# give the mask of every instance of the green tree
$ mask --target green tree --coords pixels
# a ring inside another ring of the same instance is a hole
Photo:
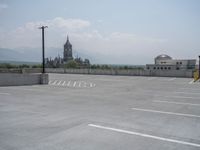
[[[67,63],[65,66],[67,68],[77,68],[78,67],[78,63],[76,61],[72,60],[71,60],[68,62]]]

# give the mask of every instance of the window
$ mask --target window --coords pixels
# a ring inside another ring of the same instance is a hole
[[[179,70],[181,68],[177,67],[176,70]]]
[[[165,67],[165,70],[167,70],[167,67]]]
[[[182,64],[182,62],[179,63]]]
[[[155,70],[156,68],[157,67],[152,68]]]
[[[150,69],[148,66],[147,69]]]
[[[161,70],[163,70],[163,67],[161,67]]]
[[[172,69],[170,68],[172,67],[168,67],[168,70]]]
[[[159,67],[156,68],[159,70]]]
[[[179,63],[180,62],[176,62],[177,66]]]

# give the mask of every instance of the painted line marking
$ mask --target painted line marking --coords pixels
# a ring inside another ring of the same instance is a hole
[[[200,147],[200,144],[189,142],[177,140],[163,137],[156,136],[148,134],[137,132],[130,131],[121,129],[115,128],[104,126],[92,124],[88,124],[89,127],[92,127],[101,129],[113,131],[121,133],[130,134],[130,135],[134,135],[142,137],[149,138],[157,140],[164,141],[168,142],[181,144],[184,145],[196,147]]]
[[[163,97],[169,98],[173,98],[186,99],[198,99],[198,97],[189,97],[177,96],[165,96]],[[161,95],[160,94],[160,96],[161,96]]]
[[[54,85],[57,83],[57,80],[56,80],[51,84]]]
[[[52,82],[52,80],[50,80],[48,84],[51,84]]]
[[[194,82],[194,80],[193,80],[189,82],[189,84],[193,84]]]
[[[173,81],[177,78],[172,78],[167,81]]]
[[[1,93],[0,91],[0,95],[12,95],[9,93]]]
[[[87,83],[84,81],[83,80],[84,85],[83,83],[83,87],[87,87]]]
[[[81,82],[79,82],[78,87],[81,87]]]
[[[93,87],[93,85],[94,84],[90,83],[90,87]]]
[[[174,93],[187,94],[200,94],[200,90],[198,93],[194,92],[174,92]]]
[[[151,80],[157,79],[154,77],[149,77],[151,78],[146,79],[150,81]]]
[[[174,104],[187,105],[196,106],[200,106],[200,104],[195,104],[189,103],[179,102],[165,101],[155,100],[152,102],[165,103]]]
[[[76,85],[76,81],[74,81],[73,87],[77,86]]]
[[[65,80],[62,84],[62,86],[65,86],[66,81]]]
[[[59,85],[60,85],[62,81],[60,81],[56,84]]]
[[[68,81],[67,86],[70,86],[71,81]]]
[[[155,113],[166,114],[170,115],[183,116],[187,117],[200,118],[200,116],[196,115],[188,114],[178,113],[170,112],[160,111],[148,109],[134,108],[131,109],[134,110],[139,111],[150,112]]]

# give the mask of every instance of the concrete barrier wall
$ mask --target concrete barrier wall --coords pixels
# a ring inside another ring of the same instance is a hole
[[[0,73],[0,86],[13,86],[26,85],[43,84],[48,84],[48,74],[26,74],[10,73]]]
[[[135,76],[150,76],[167,77],[181,77],[192,78],[193,76],[193,71],[191,70],[157,70],[153,71],[151,70],[133,69],[72,69],[60,68],[56,69],[50,68],[46,68],[46,72],[51,73],[59,73],[84,74],[104,75],[118,75]]]

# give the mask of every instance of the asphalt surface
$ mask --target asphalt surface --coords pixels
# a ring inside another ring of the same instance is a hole
[[[62,74],[50,74],[50,80],[49,85],[19,86],[0,87],[0,150],[176,150],[200,150],[200,83],[191,83],[192,79],[182,78],[148,77],[124,76],[84,75]]]

